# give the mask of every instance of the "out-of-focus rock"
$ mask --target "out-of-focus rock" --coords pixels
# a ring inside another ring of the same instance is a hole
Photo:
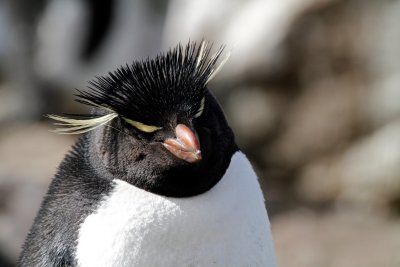
[[[0,124],[9,122],[19,117],[20,113],[24,113],[24,103],[20,100],[18,96],[12,89],[12,85],[7,84],[3,84],[1,85],[0,86]]]
[[[37,125],[27,125],[24,124],[16,126],[10,126],[0,132],[0,250],[11,262],[15,262],[23,242],[37,212],[42,199],[47,190],[50,180],[55,173],[57,167],[73,142],[73,138],[53,134],[48,131],[51,126]]]
[[[263,142],[268,135],[276,128],[277,121],[284,106],[284,99],[277,94],[266,90],[262,88],[242,88],[229,94],[225,104],[226,110],[229,115],[229,120],[239,139],[239,143],[244,146],[246,146],[251,143]]]
[[[365,32],[363,46],[359,44],[360,50],[367,54],[367,65],[372,83],[366,96],[365,107],[366,116],[373,127],[379,127],[400,116],[400,91],[399,87],[400,81],[400,61],[396,55],[400,44],[400,28],[395,26],[400,14],[400,1],[387,1],[375,2],[371,1],[370,11],[368,15],[364,17],[363,22]]]
[[[395,1],[385,0],[383,1],[370,1],[366,4],[362,5],[367,12],[365,14],[362,18],[362,29],[364,32],[370,34],[364,34],[363,43],[358,42],[359,51],[368,54],[368,67],[373,79],[382,80],[393,75],[399,76],[400,62],[397,57],[393,55],[395,51],[397,51],[400,44],[400,29],[397,25],[400,9],[400,1]]]
[[[379,127],[395,119],[400,117],[400,70],[398,74],[385,77],[385,79],[379,80],[373,84],[368,92],[366,92],[365,98],[365,102],[363,106],[365,115],[372,127]]]
[[[361,214],[333,213],[320,215],[308,210],[296,210],[296,211],[280,214],[272,219],[272,230],[275,242],[279,266],[314,267],[319,267],[323,266],[332,267],[353,267],[357,266],[368,267],[384,266],[387,267],[396,267],[400,265],[400,254],[396,252],[400,246],[400,220],[387,220],[377,217],[365,216]]]
[[[321,159],[308,165],[303,171],[298,184],[298,191],[303,198],[312,201],[322,202],[327,201],[334,201],[345,207],[356,207],[365,211],[377,213],[390,212],[391,205],[399,199],[400,195],[400,122],[399,120],[388,125],[365,137],[334,157]]]
[[[333,156],[313,161],[304,167],[301,172],[295,186],[297,193],[305,200],[312,203],[327,203],[336,201],[343,185],[340,178],[341,177],[340,172],[337,167],[339,163],[337,157]]]
[[[272,148],[268,147],[268,153],[271,154],[268,160],[278,161],[282,164],[288,166],[299,166],[317,157],[322,153],[333,150],[349,141],[359,120],[359,97],[360,87],[356,81],[352,81],[350,77],[342,77],[342,79],[325,79],[317,82],[309,86],[294,102],[287,113],[283,128],[283,132],[278,137]]]
[[[388,205],[393,201],[400,198],[400,119],[383,127],[350,148],[344,155],[342,161],[339,166],[343,185],[339,199],[343,203],[351,202],[369,208],[388,208]]]

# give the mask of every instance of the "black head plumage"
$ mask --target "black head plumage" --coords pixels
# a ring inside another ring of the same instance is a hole
[[[78,101],[85,104],[99,106],[109,109],[123,117],[151,125],[164,125],[170,110],[179,110],[189,116],[194,116],[200,107],[199,106],[206,90],[206,85],[218,68],[216,63],[223,49],[222,46],[214,55],[210,57],[211,46],[204,41],[199,44],[190,41],[184,48],[181,44],[166,53],[159,54],[155,59],[148,59],[143,61],[135,62],[130,65],[123,66],[105,76],[99,77],[90,82],[89,91],[79,91]]]
[[[225,63],[229,55],[218,63],[223,47],[211,56],[211,45],[204,41],[199,44],[191,42],[184,47],[180,45],[166,53],[160,54],[155,58],[137,62],[121,67],[115,71],[91,81],[88,91],[79,91],[78,96],[79,102],[95,107],[93,114],[88,118],[72,118],[50,115],[49,117],[56,120],[61,128],[54,130],[59,133],[87,133],[81,141],[85,150],[85,157],[96,170],[99,176],[120,179],[147,191],[166,196],[185,197],[202,193],[214,186],[221,178],[229,164],[231,156],[237,149],[232,132],[217,101],[207,88],[207,84]]]

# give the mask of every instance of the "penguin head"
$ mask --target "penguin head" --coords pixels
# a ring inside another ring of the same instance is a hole
[[[207,84],[218,69],[217,62],[222,50],[209,57],[211,47],[204,41],[199,45],[190,42],[185,48],[180,45],[164,54],[160,54],[154,59],[149,59],[121,67],[115,71],[90,82],[89,91],[79,91],[78,101],[94,107],[92,118],[83,120],[55,116],[51,117],[71,127],[57,130],[63,133],[71,132],[76,133],[87,132],[86,139],[89,145],[89,158],[104,177],[123,180],[135,186],[156,194],[174,197],[187,197],[200,194],[212,188],[222,177],[230,162],[231,157],[237,149],[233,134],[217,101],[207,88]]]

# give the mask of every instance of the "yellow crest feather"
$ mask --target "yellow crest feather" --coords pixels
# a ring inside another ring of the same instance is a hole
[[[153,126],[144,124],[140,122],[136,121],[134,121],[130,119],[123,117],[124,120],[131,125],[139,130],[143,132],[150,133],[154,132],[158,130],[162,129],[162,127]]]

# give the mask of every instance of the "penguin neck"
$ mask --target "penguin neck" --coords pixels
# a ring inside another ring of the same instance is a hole
[[[139,266],[173,266],[168,264],[168,259],[173,256],[172,262],[187,265],[187,259],[197,258],[202,261],[193,264],[207,266],[213,263],[213,258],[221,257],[219,250],[226,248],[226,243],[231,244],[228,258],[239,262],[248,260],[242,258],[243,253],[251,255],[251,250],[260,250],[255,247],[266,242],[268,220],[263,201],[263,197],[255,174],[249,162],[241,152],[236,152],[232,158],[231,164],[223,178],[210,190],[200,195],[186,198],[178,198],[161,196],[141,189],[121,180],[114,180],[114,188],[110,194],[103,199],[96,212],[88,216],[80,228],[77,251],[77,260],[84,266],[84,262],[90,262],[94,260],[111,265],[126,266],[134,265]],[[123,263],[119,262],[119,258],[113,255],[126,255]],[[204,258],[196,257],[202,254],[204,249]],[[109,244],[114,244],[111,249]]]

